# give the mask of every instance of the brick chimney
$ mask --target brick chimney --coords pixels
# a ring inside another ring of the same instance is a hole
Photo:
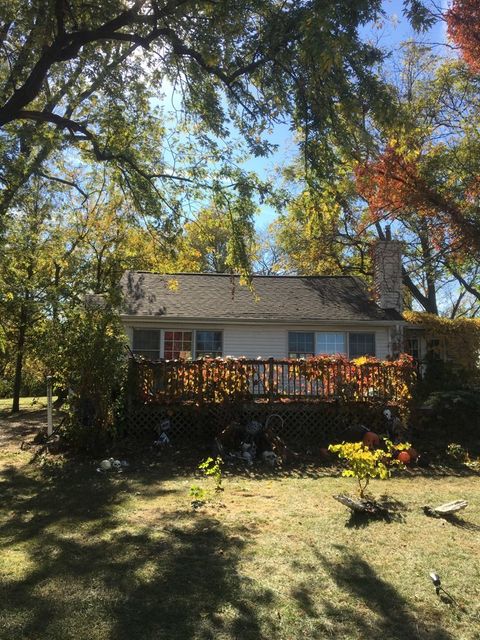
[[[402,298],[402,264],[401,260],[402,254],[400,241],[391,239],[391,234],[390,227],[387,227],[384,240],[378,240],[373,247],[374,279],[374,287],[377,304],[383,309],[394,309],[400,313],[402,312],[403,303]]]

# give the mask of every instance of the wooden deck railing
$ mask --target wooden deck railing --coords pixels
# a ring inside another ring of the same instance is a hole
[[[411,359],[405,358],[395,361],[349,361],[342,358],[328,357],[319,357],[306,360],[286,360],[208,359],[192,361],[149,361],[132,357],[130,361],[130,399],[134,402],[144,404],[172,404],[190,402],[198,404],[222,402],[228,400],[248,400],[263,399],[272,402],[284,399],[301,400],[331,400],[405,402],[411,397],[411,390],[417,378],[417,369]]]

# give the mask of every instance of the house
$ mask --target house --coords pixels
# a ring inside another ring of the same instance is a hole
[[[135,271],[126,271],[121,280],[123,299],[121,316],[134,353],[152,359],[168,359],[228,356],[254,358],[303,358],[320,354],[345,354],[349,359],[367,355],[383,359],[399,352],[403,325],[401,286],[401,244],[394,240],[377,241],[374,247],[375,279],[375,301],[360,279],[352,276],[254,276],[252,280],[253,290],[241,285],[239,275],[198,273],[163,274]]]

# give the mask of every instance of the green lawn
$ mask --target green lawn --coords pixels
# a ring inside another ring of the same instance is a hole
[[[38,410],[47,407],[47,396],[40,396],[38,397],[22,397],[20,400],[20,411]],[[0,398],[0,412],[7,412],[11,410],[12,402],[12,398]],[[55,400],[56,396],[52,399]]]
[[[392,523],[351,521],[345,508],[332,499],[332,494],[352,488],[352,481],[335,476],[335,470],[277,474],[266,472],[228,476],[224,480],[225,489],[218,502],[194,511],[189,498],[189,485],[203,483],[162,458],[133,464],[125,475],[100,475],[92,462],[31,462],[32,453],[13,450],[0,453],[1,480],[0,561],[0,635],[2,639],[69,640],[165,640],[216,639],[220,640],[371,639],[473,640],[480,638],[480,478],[476,476],[410,476],[372,483],[372,493],[387,492],[399,511]],[[441,503],[461,497],[471,502],[456,523],[427,518],[420,506]],[[459,607],[438,600],[427,573],[432,569],[439,571],[446,589],[457,599]]]

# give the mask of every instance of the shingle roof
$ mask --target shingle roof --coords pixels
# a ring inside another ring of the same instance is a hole
[[[248,287],[240,285],[240,277],[221,274],[162,274],[147,272],[126,271],[122,277],[121,282],[123,297],[122,315],[145,317],[155,317],[195,319],[293,321],[402,321],[402,316],[393,310],[383,310],[370,299],[361,280],[350,276],[253,276],[253,293]]]

